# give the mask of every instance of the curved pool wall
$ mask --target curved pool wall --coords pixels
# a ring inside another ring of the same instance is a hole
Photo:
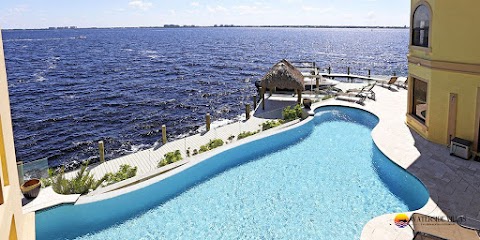
[[[174,175],[146,187],[112,198],[92,203],[72,205],[63,205],[36,213],[36,229],[37,239],[69,239],[98,231],[132,218],[141,214],[169,200],[191,188],[227,170],[262,157],[301,142],[311,134],[315,126],[329,121],[347,121],[362,125],[371,130],[378,122],[378,118],[372,114],[361,110],[345,107],[323,107],[318,109],[313,120],[296,127],[265,138],[253,141],[225,151],[188,168]],[[415,210],[422,207],[428,201],[428,193],[422,183],[403,169],[389,160],[372,144],[373,160],[372,164],[383,184],[396,196],[403,201],[409,210]],[[317,150],[311,149],[321,154],[322,149]]]
[[[394,195],[403,200],[410,210],[415,210],[419,209],[425,205],[429,198],[429,193],[427,189],[420,180],[392,161],[382,153],[375,144],[372,144],[372,164],[379,177],[385,185]],[[375,115],[366,111],[355,108],[339,106],[326,106],[316,109],[314,121],[317,124],[330,121],[347,121],[362,125],[372,130],[378,124],[379,120]],[[320,114],[323,112],[331,112],[334,114]]]
[[[226,170],[297,143],[311,134],[312,123],[308,123],[303,126],[252,142],[227,150],[216,155],[165,179],[141,189],[101,201],[84,204],[70,205],[63,205],[42,211],[36,213],[36,229],[37,239],[69,239],[106,228],[142,213],[170,199],[192,187]]]

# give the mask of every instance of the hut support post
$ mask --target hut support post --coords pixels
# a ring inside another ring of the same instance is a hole
[[[265,99],[264,94],[265,96],[265,91],[263,87],[261,89],[261,98],[262,106],[262,110],[265,110]]]
[[[162,143],[165,144],[167,143],[166,130],[166,125],[162,125]]]
[[[297,92],[297,97],[298,95],[297,102],[299,104],[301,104],[302,94],[302,90],[298,89]]]
[[[253,101],[254,105],[253,103],[253,108],[256,109],[257,103],[257,97],[255,94],[253,97]]]
[[[319,91],[319,79],[317,76],[316,81],[316,88],[315,92],[318,93]]]

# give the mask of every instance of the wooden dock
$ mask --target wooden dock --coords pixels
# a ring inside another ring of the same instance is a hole
[[[383,77],[375,76],[365,76],[353,74],[332,73],[329,74],[327,73],[322,73],[318,75],[326,78],[330,78],[333,79],[338,78],[357,79],[369,81],[388,81],[389,79],[389,77],[387,76]]]

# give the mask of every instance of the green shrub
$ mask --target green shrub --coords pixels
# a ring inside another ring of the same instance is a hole
[[[104,180],[105,182],[105,177],[97,181],[90,173],[90,171],[87,171],[88,162],[83,164],[73,179],[66,179],[64,175],[64,168],[61,169],[59,174],[53,177],[52,186],[54,191],[60,194],[85,194],[92,190],[95,190]]]
[[[55,170],[51,168],[48,168],[48,177],[46,178],[42,178],[40,179],[42,187],[43,188],[47,187],[52,185],[53,181],[53,177],[55,176]]]
[[[158,163],[157,167],[161,167],[169,164],[175,162],[179,161],[183,159],[181,155],[180,150],[176,150],[173,152],[169,152],[165,154],[164,153],[164,158]],[[194,151],[195,153],[195,150]]]
[[[224,143],[225,142],[221,139],[212,139],[214,140],[210,140],[209,143],[206,144],[201,146],[200,147],[199,153],[202,153],[213,149],[222,146]]]
[[[284,120],[271,120],[267,121],[261,124],[262,127],[262,131],[264,131],[275,127],[280,125],[284,123]]]
[[[259,130],[251,132],[249,131],[245,131],[239,134],[237,137],[238,140],[251,136],[258,133],[259,132],[261,131]]]
[[[283,109],[282,114],[284,120],[288,122],[302,117],[302,110],[300,105],[298,104],[293,108],[292,108],[289,106]]]
[[[118,171],[115,173],[109,173],[105,174],[104,179],[105,177],[105,185],[109,185],[114,183],[119,182],[124,180],[135,176],[137,171],[137,166],[133,167],[127,164],[124,164],[120,166],[119,171]]]

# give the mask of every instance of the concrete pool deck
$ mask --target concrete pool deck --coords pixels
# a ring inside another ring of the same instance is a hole
[[[407,91],[403,89],[397,90],[395,86],[390,90],[378,86],[374,88],[377,101],[367,99],[364,105],[332,99],[313,104],[312,109],[323,106],[334,105],[349,106],[366,110],[378,116],[380,120],[372,132],[373,139],[380,150],[393,161],[407,170],[421,180],[426,186],[430,193],[430,198],[425,207],[415,211],[433,216],[454,216],[465,215],[469,220],[468,225],[480,227],[474,219],[480,219],[480,162],[468,161],[450,156],[447,147],[429,142],[408,128],[405,123]],[[206,143],[211,139],[218,138],[226,139],[243,131],[253,131],[260,129],[259,124],[269,119],[275,118],[281,111],[276,110],[270,111],[267,104],[267,111],[257,111],[256,115],[249,120],[235,123],[216,128],[212,131],[173,141],[157,149],[150,149],[106,162],[105,166],[99,165],[91,169],[95,176],[103,176],[105,171],[117,171],[120,164],[128,163],[139,167],[138,175],[143,175],[156,170],[156,164],[163,156],[167,152],[178,149],[182,151],[183,157],[188,146],[192,150]],[[376,217],[366,224],[362,232],[361,239],[412,239],[413,234],[410,228],[399,228],[395,226],[393,219],[397,213],[393,213]],[[297,97],[273,95],[272,100],[278,98],[275,106],[290,105],[289,99],[295,101]],[[24,211],[34,211],[42,208],[37,200],[35,208],[24,206]],[[344,90],[360,84],[342,84],[337,85]],[[238,144],[231,142],[221,150],[225,150]],[[50,193],[43,188],[40,195]],[[204,156],[217,153],[213,150],[211,154],[207,152]],[[48,204],[48,197],[44,197],[45,204]],[[272,129],[272,134],[280,130]],[[192,162],[196,159],[192,157]]]

